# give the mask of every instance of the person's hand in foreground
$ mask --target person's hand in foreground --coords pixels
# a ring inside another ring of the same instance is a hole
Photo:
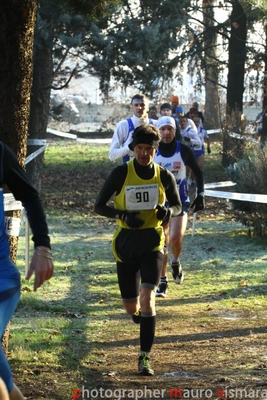
[[[48,247],[42,246],[35,247],[35,251],[31,261],[29,270],[25,279],[29,280],[33,274],[35,274],[34,287],[35,292],[44,282],[44,281],[48,280],[53,276],[54,268],[53,260],[51,251]]]

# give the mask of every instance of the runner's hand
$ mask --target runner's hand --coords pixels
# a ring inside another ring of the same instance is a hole
[[[204,209],[205,205],[204,198],[204,196],[199,194],[197,196],[191,205],[190,208],[194,208],[193,212],[195,213],[196,212]]]
[[[54,266],[53,261],[52,254],[50,249],[44,246],[39,246],[35,248],[35,251],[31,261],[29,270],[25,279],[29,280],[32,275],[35,274],[34,285],[34,292],[44,283],[44,281],[48,280],[52,277],[54,270]]]
[[[134,212],[136,211],[131,212],[127,211],[122,211],[120,215],[120,219],[126,223],[130,228],[140,228],[144,223],[145,222],[141,220],[136,216],[140,214],[140,212]]]
[[[156,209],[157,211],[156,216],[158,220],[162,220],[163,223],[167,222],[169,220],[170,216],[170,211],[167,207],[159,205],[157,205]]]

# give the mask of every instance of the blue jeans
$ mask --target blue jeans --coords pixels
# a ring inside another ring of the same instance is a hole
[[[20,295],[20,275],[18,270],[14,264],[10,259],[8,255],[7,257],[0,258],[0,337],[1,339],[9,322],[16,308],[19,301]],[[13,387],[12,375],[11,370],[1,345],[0,348],[0,376],[4,381],[6,385],[10,393]]]

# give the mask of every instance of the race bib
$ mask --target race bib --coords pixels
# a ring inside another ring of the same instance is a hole
[[[202,144],[200,145],[196,145],[191,148],[195,151],[199,151],[202,150]]]
[[[159,191],[158,184],[150,184],[152,185],[130,186],[125,186],[125,192],[126,210],[144,210],[155,209],[158,204]]]

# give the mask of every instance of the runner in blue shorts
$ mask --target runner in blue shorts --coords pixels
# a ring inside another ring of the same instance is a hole
[[[201,140],[201,149],[193,149],[196,158],[201,170],[204,171],[204,162],[205,148],[204,144],[207,143],[207,153],[209,154],[211,153],[210,144],[210,139],[208,134],[206,130],[201,125],[201,120],[199,116],[194,116],[194,118],[193,119],[198,130],[198,134]]]
[[[168,246],[170,243],[171,251],[171,261],[172,275],[174,280],[177,284],[181,284],[184,278],[184,274],[179,257],[182,251],[184,237],[188,220],[187,213],[190,206],[190,199],[188,193],[186,174],[186,167],[190,167],[196,176],[198,194],[191,207],[194,207],[194,212],[204,209],[204,188],[203,175],[197,162],[192,149],[188,146],[176,140],[175,133],[176,129],[175,120],[171,117],[163,116],[158,119],[157,125],[161,134],[161,141],[157,152],[154,159],[155,162],[172,172],[176,180],[177,185],[182,203],[182,212],[163,225],[166,239],[164,260],[160,283],[156,293],[156,297],[166,297],[168,288],[167,266],[168,262]]]

